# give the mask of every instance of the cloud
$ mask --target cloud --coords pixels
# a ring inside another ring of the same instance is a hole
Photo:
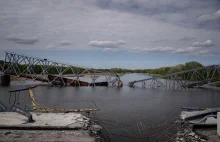
[[[199,51],[192,54],[192,55],[201,56],[215,56],[207,50],[203,50],[205,51]]]
[[[124,11],[131,12],[139,14],[151,14],[167,13],[171,13],[175,11],[183,11],[187,10],[187,6],[188,8],[192,2],[189,1],[191,0],[183,0],[185,1],[179,0],[165,0],[167,1],[161,0],[96,0],[95,4],[100,7],[104,9],[112,9]],[[195,5],[194,7],[196,7]]]
[[[130,49],[133,51],[138,51],[142,49],[139,47],[134,47]]]
[[[39,41],[36,37],[31,38],[18,36],[18,35],[13,34],[13,35],[8,36],[7,35],[6,40],[11,41],[15,43],[22,44],[34,44]]]
[[[194,18],[200,16],[204,13],[211,12],[216,7],[220,4],[220,0],[165,0],[95,0],[94,4],[98,7],[102,8],[103,9],[107,9],[119,11],[132,13],[135,14],[149,16],[156,20],[162,21],[163,22],[170,23],[184,27],[188,27],[195,28],[195,27],[200,28],[200,27],[197,22],[197,18]],[[205,15],[201,18],[199,19],[217,19],[218,15],[217,11],[216,13],[212,14]],[[206,29],[210,26],[205,26]]]
[[[121,44],[125,44],[127,43],[123,40],[118,40],[117,43],[123,45]]]
[[[173,52],[173,53],[182,54],[188,54],[193,52],[200,48],[201,47],[188,47],[186,48],[181,48],[177,49],[174,51]]]
[[[162,53],[171,52],[175,51],[175,48],[169,47],[160,47],[150,48],[146,48],[134,47],[130,49],[131,51],[140,52],[155,53]]]
[[[165,47],[148,48],[147,48],[133,47],[135,48],[131,48],[130,51],[137,52],[155,53],[164,53],[181,54],[185,55],[198,56],[213,56],[213,54],[212,54],[207,50],[201,50],[205,47],[191,47],[181,48]]]
[[[98,47],[103,48],[118,48],[122,45],[126,44],[126,42],[122,40],[118,40],[117,42],[109,41],[100,41],[94,40],[92,41],[91,41],[87,44],[90,46]]]
[[[206,40],[208,41],[200,42],[195,42],[191,45],[194,47],[210,47],[215,45],[213,44],[212,40]]]
[[[103,49],[103,51],[111,51],[113,49],[111,48],[107,48]]]
[[[195,56],[213,56],[212,52],[211,54],[210,51],[206,50],[204,50],[202,49],[206,47],[186,47],[188,48],[183,48],[177,49],[171,53],[177,54],[181,54]]]
[[[215,12],[210,14],[206,14],[199,17],[198,16],[198,21],[201,22],[215,21],[219,21],[218,20],[220,21],[220,8],[219,10]]]
[[[61,40],[63,41],[58,42],[60,43],[52,44],[46,47],[47,50],[60,50],[65,49],[70,50],[71,48],[65,46],[73,45],[72,44],[72,43],[66,40]]]
[[[219,9],[220,0],[91,0],[87,1],[83,0],[81,1],[63,1],[61,5],[54,1],[50,1],[48,5],[43,2],[27,1],[0,1],[0,40],[2,44],[0,51],[8,50],[10,47],[13,51],[25,48],[31,50],[43,50],[47,49],[54,50],[75,50],[71,52],[78,53],[83,51],[92,53],[89,57],[94,55],[98,57],[100,52],[94,52],[90,49],[99,48],[95,46],[89,46],[88,43],[93,40],[100,41],[108,41],[112,42],[115,48],[109,47],[100,47],[99,50],[103,50],[107,52],[111,50],[119,51],[123,50],[141,52],[139,53],[133,53],[121,55],[120,58],[125,58],[132,61],[136,56],[144,56],[140,53],[148,53],[147,56],[151,54],[158,53],[164,57],[160,56],[160,60],[165,62],[165,58],[169,58],[168,62],[176,60],[178,62],[178,57],[173,55],[183,55],[191,53],[203,54],[199,51],[209,51],[214,54],[220,53],[220,40],[217,39],[220,37],[220,28],[216,30],[207,30],[206,22],[204,22],[206,28],[198,28],[198,22],[197,18],[205,14],[213,13]],[[39,37],[40,41],[35,43],[31,48],[22,44],[16,44],[1,38],[6,36],[11,33],[21,33],[25,35],[29,38],[34,36]],[[189,48],[195,42],[203,42],[210,38],[215,45],[211,48]],[[59,43],[63,40],[71,41],[74,46],[64,46]],[[128,44],[118,41],[122,44],[114,44],[120,39],[126,40]],[[217,62],[217,58],[213,58],[206,62]],[[150,56],[152,60],[158,60],[158,56]],[[95,3],[96,1],[103,2],[101,5]],[[50,51],[46,51],[45,54],[51,54]],[[191,37],[196,37],[196,39],[190,38]],[[120,60],[118,64],[122,64]],[[188,57],[183,58],[188,60]],[[142,60],[140,57],[138,60]]]
[[[167,52],[171,52],[175,50],[174,48],[170,47],[157,47],[153,48],[146,48],[142,49],[142,51],[147,52],[164,52],[162,53]]]
[[[61,46],[57,44],[52,44],[48,46],[47,45],[46,50],[73,50],[73,48],[71,47],[65,46]]]
[[[197,39],[194,37],[186,36],[182,38],[181,37],[180,41],[191,41]]]
[[[46,47],[46,49],[51,50],[57,50],[59,48],[54,45],[50,45]]]
[[[72,43],[66,40],[62,40],[59,44],[63,46],[67,46],[72,45]]]

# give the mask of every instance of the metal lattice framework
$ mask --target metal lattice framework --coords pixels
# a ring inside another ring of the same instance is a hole
[[[137,80],[129,82],[128,86],[132,87],[135,85],[133,84],[138,84],[143,87],[147,87],[156,88],[160,87],[176,89],[183,88],[191,88],[196,86],[200,86],[206,84],[208,84],[220,81],[220,65],[209,65],[211,66],[207,66],[189,70],[184,71],[170,74],[163,76],[159,77],[155,77],[139,80]]]
[[[1,67],[2,73],[8,75],[14,75],[14,76],[27,78],[36,81],[34,80],[50,83],[64,86],[69,85],[75,81],[81,82],[80,81],[81,79],[86,76],[86,79],[91,81],[88,82],[88,86],[95,86],[99,79],[99,83],[102,82],[107,82],[109,86],[110,85],[115,85],[120,78],[117,74],[112,71],[110,72],[103,72],[97,69],[81,67],[69,64],[59,62],[51,60],[38,58],[19,54],[14,53],[10,52],[6,52],[5,57],[5,61],[3,67]],[[56,75],[52,75],[53,79],[49,79],[48,76],[52,74],[50,74],[52,67],[54,71],[55,69]],[[36,67],[37,65],[39,69],[40,67],[40,72],[36,73]],[[67,82],[68,78],[71,78],[71,82]],[[64,76],[68,71],[68,77]]]

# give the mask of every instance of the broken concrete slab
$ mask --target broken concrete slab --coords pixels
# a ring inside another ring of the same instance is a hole
[[[0,115],[0,126],[14,126],[23,127],[32,127],[36,126],[41,127],[65,127],[74,129],[82,129],[87,127],[90,119],[80,114],[76,113],[31,113],[35,122],[33,123],[28,123],[28,121],[26,117],[15,112],[1,112]]]

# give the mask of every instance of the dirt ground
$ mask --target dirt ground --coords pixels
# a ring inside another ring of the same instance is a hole
[[[31,142],[50,141],[62,141],[81,142],[95,142],[95,138],[89,136],[89,134],[84,131],[78,130],[58,131],[50,130],[44,131],[46,130],[0,130],[0,141],[7,141],[26,142]]]

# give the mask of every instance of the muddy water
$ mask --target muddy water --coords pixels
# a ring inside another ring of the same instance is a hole
[[[123,88],[111,87],[54,87],[40,86],[33,90],[36,101],[41,104],[44,104],[49,107],[54,107],[58,108],[62,107],[67,109],[76,108],[87,108],[94,105],[93,101],[101,110],[96,115],[92,116],[101,121],[100,123],[105,127],[113,141],[141,141],[138,139],[133,139],[133,137],[140,136],[136,124],[140,122],[146,125],[157,125],[162,124],[167,121],[173,120],[173,118],[179,115],[182,106],[216,107],[219,107],[220,95],[220,89],[203,89],[179,90],[161,89],[139,88],[137,87],[131,88],[125,85],[129,82],[128,81],[146,78],[150,76],[148,76],[141,74],[128,74],[121,77],[124,84]],[[14,83],[12,82],[10,87],[0,87],[0,100],[8,104],[8,99],[9,95],[8,90],[19,88],[26,86],[31,82],[25,84],[21,83]],[[28,92],[27,91],[20,94],[20,106],[24,106],[24,104],[30,103],[27,96]],[[162,129],[158,129],[153,133],[158,133],[162,131]],[[149,141],[154,141],[154,138],[149,139]],[[148,136],[151,137],[151,132]]]

